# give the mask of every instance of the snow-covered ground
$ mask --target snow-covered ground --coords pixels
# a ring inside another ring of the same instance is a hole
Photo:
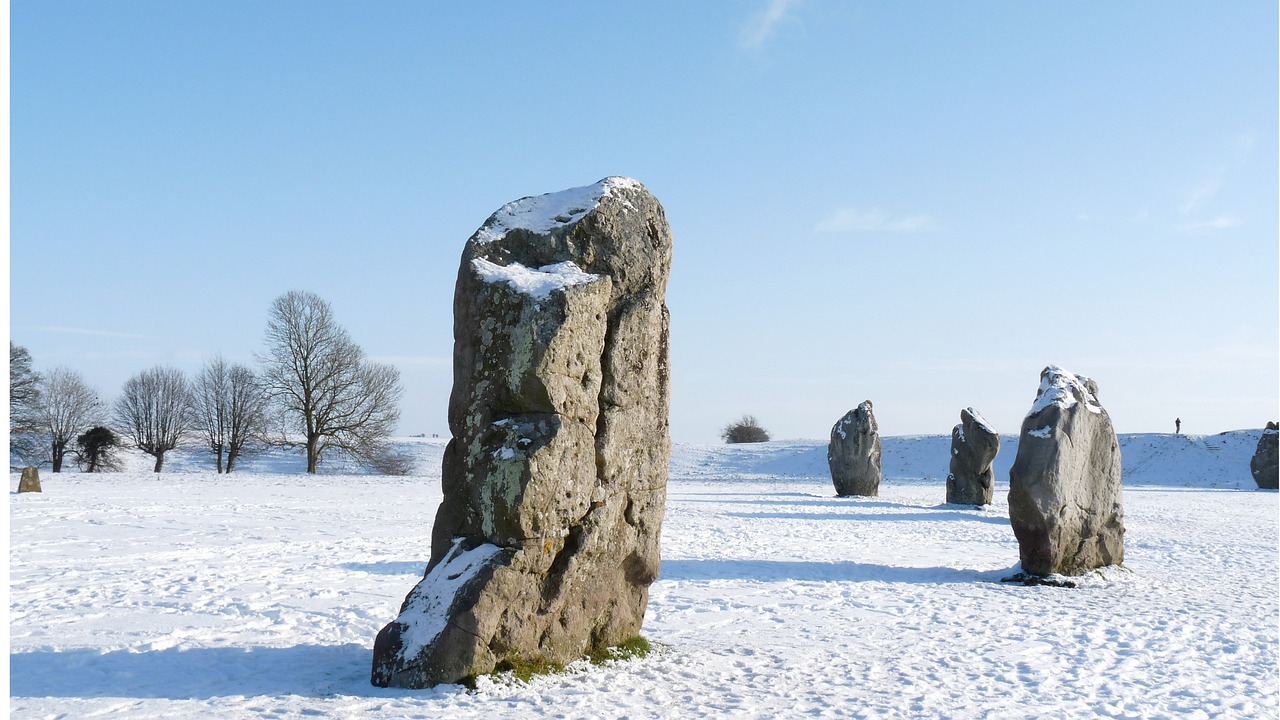
[[[203,460],[192,454],[174,456],[165,474],[42,475],[44,494],[10,495],[11,714],[16,718],[351,718],[632,717],[1277,718],[1280,569],[1276,493],[1254,490],[1247,466],[1258,431],[1213,436],[1123,435],[1127,565],[1090,578],[1077,590],[999,584],[1018,561],[1001,486],[994,506],[983,509],[943,505],[949,437],[884,438],[885,481],[879,498],[835,499],[826,469],[825,441],[787,441],[745,446],[675,445],[663,541],[663,576],[653,585],[644,634],[664,647],[655,657],[516,684],[484,684],[474,693],[454,685],[419,691],[381,690],[368,684],[372,641],[423,571],[439,489],[440,439],[406,444],[418,460],[418,476],[279,474],[295,459],[264,455],[229,477],[194,471]],[[1004,438],[997,478],[1006,478],[1017,438]]]

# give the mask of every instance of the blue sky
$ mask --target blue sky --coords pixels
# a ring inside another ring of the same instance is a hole
[[[714,441],[724,423],[750,412],[778,437],[825,438],[840,415],[869,397],[884,434],[948,433],[962,407],[975,406],[1002,432],[1016,432],[1047,363],[1092,376],[1120,432],[1169,432],[1177,415],[1192,434],[1259,426],[1278,415],[1277,5],[1269,2],[883,3],[812,0],[720,3],[21,2],[11,6],[10,337],[32,352],[37,369],[63,365],[79,370],[110,400],[131,374],[160,363],[194,371],[210,353],[249,364],[261,348],[269,301],[291,288],[318,292],[371,357],[399,365],[406,389],[401,432],[446,435],[453,283],[463,242],[506,201],[625,175],[641,180],[664,203],[676,239],[671,286],[674,440]]]

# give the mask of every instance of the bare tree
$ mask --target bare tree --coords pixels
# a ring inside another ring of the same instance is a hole
[[[770,440],[770,435],[766,429],[760,426],[756,418],[751,415],[744,415],[741,419],[729,424],[722,430],[721,435],[727,444],[766,442]]]
[[[193,426],[200,434],[214,456],[217,472],[222,474],[224,454],[226,458],[225,472],[233,472],[236,461],[249,446],[265,434],[266,420],[266,399],[252,370],[242,365],[228,363],[219,355],[206,362],[193,384],[191,409]]]
[[[264,365],[263,385],[283,420],[280,442],[305,448],[308,472],[314,474],[325,450],[341,450],[370,467],[377,467],[387,452],[386,442],[399,418],[399,402],[402,392],[398,370],[392,366],[368,362],[362,350],[335,321],[330,305],[316,294],[292,290],[277,298],[270,308],[266,334],[267,352],[261,359]]]
[[[40,434],[44,435],[50,454],[48,458],[52,466],[52,472],[59,473],[69,444],[85,429],[97,421],[102,412],[102,404],[98,396],[85,382],[80,374],[66,368],[58,367],[49,371],[40,378],[36,414],[36,423]]]
[[[157,367],[142,372],[126,381],[122,395],[115,405],[116,422],[135,447],[156,458],[154,473],[162,472],[165,453],[183,441],[189,429],[190,387],[182,372],[174,368]]]
[[[32,368],[32,357],[27,349],[10,342],[10,417],[9,434],[11,466],[16,467],[38,458],[40,451],[38,413],[40,393],[40,377]]]
[[[207,361],[193,382],[190,409],[193,428],[200,436],[214,456],[217,474],[223,473],[223,463],[227,442],[228,409],[226,400],[229,394],[229,384],[228,369],[224,359],[219,355]]]
[[[234,470],[237,459],[256,443],[265,438],[268,406],[267,400],[257,375],[250,369],[242,365],[232,365],[229,371],[229,405],[227,443],[227,461],[226,472],[230,473]]]

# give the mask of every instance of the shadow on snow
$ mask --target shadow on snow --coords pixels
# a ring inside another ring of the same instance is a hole
[[[834,496],[797,495],[771,495],[747,497],[747,499],[733,500],[702,499],[697,497],[682,497],[680,503],[692,503],[738,505],[765,505],[775,507],[782,505],[788,505],[808,507],[855,508],[919,508],[920,506],[853,496],[842,498]],[[780,497],[795,497],[804,499],[788,500],[771,499]],[[744,493],[725,494],[740,497],[746,497]],[[709,493],[699,493],[699,495],[709,495]]]
[[[910,522],[921,521],[973,521],[1008,526],[1009,520],[1003,517],[982,515],[953,511],[936,511],[934,512],[918,512],[883,514],[851,513],[764,513],[725,513],[726,516],[753,519],[809,520],[861,521],[906,521]],[[954,506],[958,508],[966,506]]]
[[[751,580],[767,582],[807,581],[814,582],[837,581],[855,582],[864,581],[934,584],[996,582],[1007,570],[984,571],[943,567],[900,567],[843,561],[837,562],[775,561],[769,560],[662,560],[660,580]]]
[[[120,650],[103,653],[95,648],[62,651],[46,650],[10,654],[10,697],[96,698],[101,697],[189,700],[234,696],[297,696],[318,698],[338,696],[391,697],[411,691],[417,699],[435,694],[450,695],[460,691],[460,686],[444,685],[433,689],[412,691],[376,688],[370,684],[372,649],[364,645],[354,643],[330,646],[306,645],[278,648],[255,647],[175,648],[144,652]]]
[[[385,562],[361,563],[345,563],[339,566],[345,570],[380,575],[410,575],[423,576],[427,565],[426,561],[389,561]]]

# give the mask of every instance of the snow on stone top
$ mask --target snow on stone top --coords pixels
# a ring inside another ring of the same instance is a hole
[[[972,407],[968,407],[967,411],[972,417],[975,423],[980,427],[994,435],[998,435],[997,431],[990,424],[979,412]]]
[[[546,234],[558,227],[578,221],[597,206],[603,198],[617,190],[643,188],[642,184],[631,178],[611,176],[589,186],[574,188],[552,193],[522,198],[505,204],[473,236],[474,242],[486,244],[504,237],[511,229],[522,228],[535,233]]]
[[[870,412],[872,405],[871,400],[866,400],[859,404],[857,408],[849,412],[839,420],[833,430],[840,435],[840,439],[847,439],[848,435],[845,429],[854,423],[854,414],[858,409],[862,409],[865,415]]]
[[[1043,375],[1036,399],[1027,417],[1033,416],[1052,405],[1056,405],[1065,410],[1077,404],[1077,397],[1085,403],[1085,408],[1094,413],[1101,413],[1102,409],[1096,398],[1087,387],[1088,377],[1076,375],[1057,366],[1050,365]]]
[[[473,268],[486,283],[505,282],[520,292],[539,299],[548,297],[553,290],[560,290],[572,286],[585,284],[599,279],[600,276],[584,272],[571,261],[566,261],[533,269],[518,263],[502,266],[481,258],[474,258],[472,262]]]

